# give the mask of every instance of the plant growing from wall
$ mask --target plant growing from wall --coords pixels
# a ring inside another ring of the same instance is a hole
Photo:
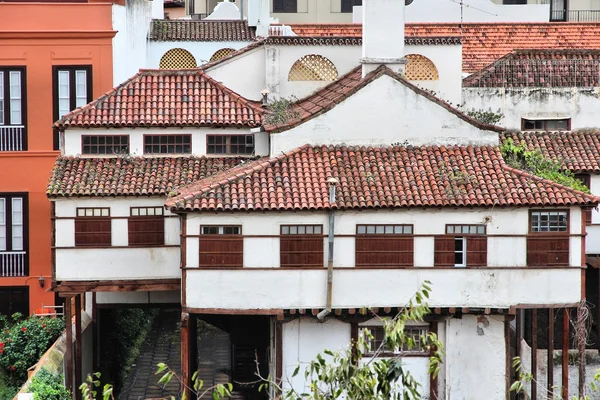
[[[63,384],[64,379],[62,375],[55,374],[45,369],[40,369],[32,379],[31,382],[27,388],[27,392],[34,394],[34,400],[70,400],[71,396],[70,393]]]
[[[472,109],[463,111],[466,115],[483,124],[496,125],[504,118],[504,115],[499,108],[496,112],[495,112],[490,109],[486,110],[482,109],[476,109]],[[460,104],[458,107],[460,108]]]
[[[589,189],[580,180],[576,179],[573,173],[565,168],[561,162],[548,159],[538,150],[529,150],[524,144],[515,144],[513,140],[508,138],[500,147],[503,158],[506,164],[514,168],[526,171],[538,176],[589,194]]]
[[[65,327],[64,318],[43,318],[32,316],[22,320],[22,316],[19,312],[12,316],[11,325],[0,332],[0,367],[11,382],[18,386],[27,380],[27,369],[36,363],[39,359],[64,330]]]

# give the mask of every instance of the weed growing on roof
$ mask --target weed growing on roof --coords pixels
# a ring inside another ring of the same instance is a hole
[[[297,118],[299,118],[300,114],[299,112],[293,109],[293,104],[297,99],[293,97],[289,99],[282,98],[274,101],[270,103],[267,107],[267,112],[264,117],[264,123],[268,125],[284,125]]]
[[[548,159],[538,150],[530,150],[523,144],[515,144],[513,140],[509,138],[499,147],[506,164],[514,168],[532,173],[532,174],[572,188],[586,193],[590,193],[589,188],[576,178],[573,173],[565,168],[562,162]]]

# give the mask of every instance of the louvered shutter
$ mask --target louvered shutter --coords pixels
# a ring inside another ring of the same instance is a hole
[[[487,236],[467,236],[467,266],[483,266],[487,265]]]
[[[434,264],[436,267],[447,266],[455,266],[454,257],[455,252],[454,248],[455,244],[455,240],[454,236],[435,236],[434,255]]]

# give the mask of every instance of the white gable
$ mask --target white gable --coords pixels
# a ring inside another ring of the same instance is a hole
[[[271,135],[271,155],[279,154],[307,143],[313,145],[388,145],[394,143],[407,143],[411,145],[457,144],[462,145],[497,145],[499,140],[497,132],[482,130],[463,120],[440,105],[417,93],[391,77],[386,75],[382,75],[329,111],[298,126],[287,131]]]

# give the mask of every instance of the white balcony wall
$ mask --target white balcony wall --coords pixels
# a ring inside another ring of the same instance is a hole
[[[179,218],[165,209],[165,246],[149,247],[128,247],[128,226],[126,218],[111,218],[111,238],[112,246],[122,246],[118,248],[83,248],[75,247],[75,219],[77,207],[109,207],[111,217],[130,217],[130,207],[163,206],[165,199],[158,197],[135,197],[125,198],[76,198],[55,200],[56,224],[56,280],[115,280],[180,278],[180,237]]]
[[[207,155],[207,135],[251,135],[250,128],[246,127],[236,128],[185,127],[183,128],[127,128],[111,129],[105,128],[79,129],[73,128],[65,131],[65,147],[63,155],[68,156],[82,156],[82,136],[87,135],[129,135],[130,156],[144,156],[144,135],[176,135],[191,134],[191,154],[195,156],[203,156]],[[265,133],[259,133],[255,139],[256,144],[255,149],[256,155],[268,155],[268,141]],[[149,155],[149,157],[154,157],[169,156],[166,154],[162,155]],[[99,157],[96,155],[86,155],[83,157]],[[190,156],[188,155],[177,154],[173,156]],[[100,157],[108,157],[104,155]]]
[[[394,269],[335,269],[333,275],[333,308],[390,307],[406,304],[426,279],[432,283],[432,292],[428,303],[432,307],[475,307],[508,308],[514,305],[557,304],[576,303],[580,300],[581,272],[580,268],[530,269],[489,268],[474,269],[465,268],[449,269],[426,268]],[[195,269],[186,271],[187,278],[186,288],[187,308],[256,309],[323,308],[326,302],[327,269],[317,270],[263,270],[242,269],[236,270],[209,270]]]
[[[211,57],[219,50],[224,49],[230,49],[237,50],[251,43],[250,41],[167,41],[163,42],[157,41],[149,41],[147,45],[148,48],[147,53],[146,68],[159,69],[160,65],[160,61],[167,51],[172,49],[179,48],[186,50],[194,56],[198,67],[210,61]]]
[[[180,291],[141,291],[137,292],[96,292],[96,300],[97,304],[173,304],[177,305],[180,304]]]

